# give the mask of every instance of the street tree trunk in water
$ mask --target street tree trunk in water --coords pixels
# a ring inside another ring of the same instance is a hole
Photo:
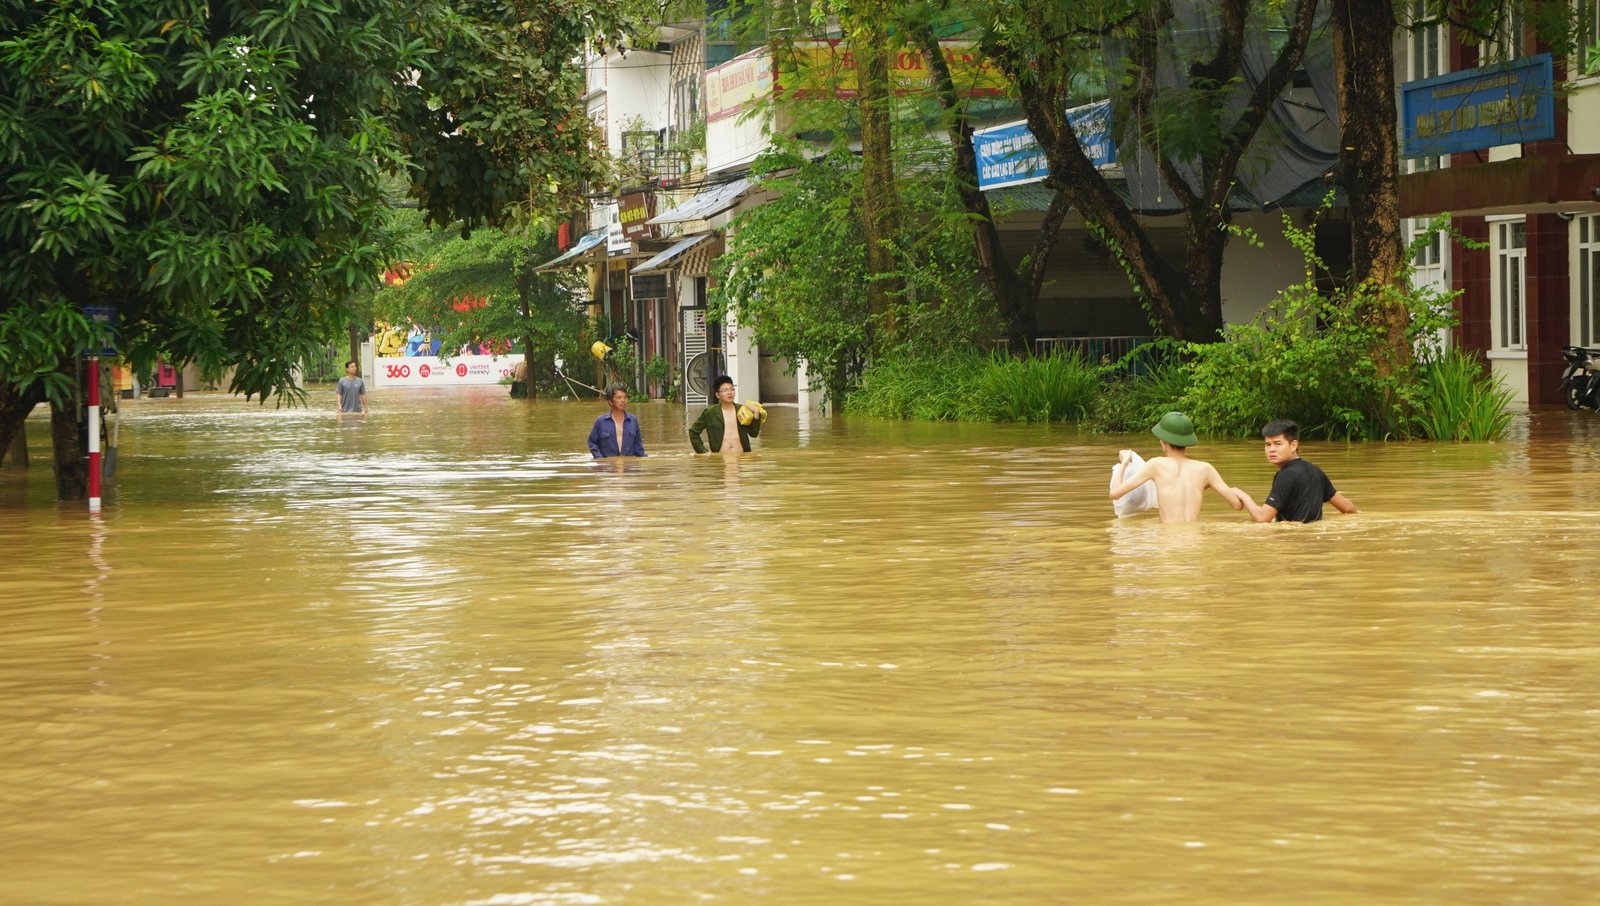
[[[1062,192],[1056,191],[1035,238],[1027,274],[1020,274],[1005,252],[986,194],[979,189],[976,155],[972,139],[974,131],[946,60],[930,27],[921,23],[909,29],[909,35],[929,67],[936,96],[950,118],[949,133],[952,146],[952,167],[963,206],[973,217],[973,233],[980,274],[995,300],[1012,352],[1018,355],[1029,355],[1038,335],[1037,304],[1049,258],[1070,203]]]
[[[863,182],[863,208],[866,243],[869,310],[875,322],[892,335],[894,328],[891,306],[903,293],[903,282],[898,276],[895,245],[899,224],[899,204],[892,159],[892,118],[893,90],[889,79],[890,47],[887,32],[887,13],[882,3],[861,3],[853,40],[861,131]]]
[[[1392,0],[1332,0],[1330,22],[1337,71],[1342,134],[1339,176],[1346,191],[1352,244],[1352,283],[1370,287],[1368,316],[1382,329],[1384,348],[1373,350],[1381,375],[1410,363],[1412,352],[1406,334],[1410,314],[1402,301],[1381,289],[1402,283],[1405,264],[1398,199],[1398,166],[1392,42],[1396,24]]]
[[[51,401],[51,427],[54,464],[58,500],[79,500],[88,498],[88,465],[85,451],[86,445],[78,419],[79,402],[74,398],[64,407]],[[76,384],[80,372],[78,360],[70,355],[62,358],[58,370],[73,377]]]
[[[43,386],[36,381],[28,390],[19,392],[13,385],[0,385],[0,463],[10,454],[15,452],[13,448],[16,439],[24,436],[24,421],[36,405],[44,400]],[[16,460],[15,465],[26,465],[26,461]]]
[[[18,424],[9,446],[9,452],[0,448],[0,458],[8,457],[11,466],[21,469],[26,469],[30,466],[27,447],[26,424],[25,420]]]

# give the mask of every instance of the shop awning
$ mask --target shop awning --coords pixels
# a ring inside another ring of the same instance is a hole
[[[693,235],[683,239],[631,270],[632,275],[669,270],[679,258],[713,237],[711,233]]]
[[[742,178],[728,183],[708,187],[687,201],[648,220],[649,224],[667,224],[706,219],[731,208],[755,185],[750,178]]]
[[[569,249],[554,259],[538,266],[533,270],[541,272],[575,264],[582,255],[603,242],[606,236],[606,231],[602,229],[587,234],[582,237]]]

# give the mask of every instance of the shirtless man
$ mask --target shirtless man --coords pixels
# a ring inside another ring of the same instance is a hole
[[[1125,480],[1109,492],[1110,500],[1118,500],[1147,481],[1155,481],[1161,523],[1198,521],[1204,489],[1212,488],[1237,511],[1244,506],[1237,492],[1224,482],[1215,468],[1208,463],[1188,458],[1187,448],[1198,443],[1192,421],[1183,413],[1174,411],[1166,414],[1151,430],[1161,443],[1163,456],[1153,458],[1130,474],[1124,471]],[[1121,450],[1118,460],[1126,466],[1133,456],[1133,450]]]

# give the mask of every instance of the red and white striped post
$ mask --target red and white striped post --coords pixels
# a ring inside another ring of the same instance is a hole
[[[91,513],[101,512],[101,478],[100,417],[99,356],[90,356],[88,360],[88,408],[88,491],[89,495],[88,506]]]

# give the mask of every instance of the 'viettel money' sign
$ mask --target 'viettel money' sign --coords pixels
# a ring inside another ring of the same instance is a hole
[[[1427,157],[1555,138],[1555,126],[1551,55],[1547,53],[1523,59],[1404,83],[1401,87],[1402,157]]]

